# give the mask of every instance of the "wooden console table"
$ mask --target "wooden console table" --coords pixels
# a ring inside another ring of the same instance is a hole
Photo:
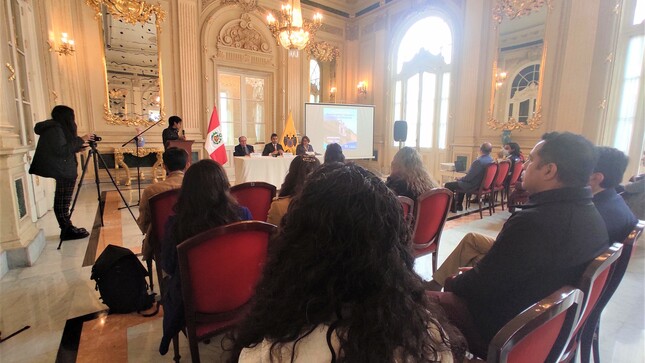
[[[115,167],[116,171],[115,175],[116,183],[119,184],[118,171],[120,167],[124,169],[126,173],[126,180],[125,185],[130,187],[132,180],[131,173],[129,167],[124,163],[124,154],[130,154],[140,158],[140,157],[144,157],[152,153],[156,153],[156,161],[152,168],[152,179],[153,183],[157,183],[158,179],[165,180],[165,175],[163,167],[163,161],[162,157],[164,149],[160,147],[140,147],[137,154],[135,147],[125,147],[123,148],[114,148]]]

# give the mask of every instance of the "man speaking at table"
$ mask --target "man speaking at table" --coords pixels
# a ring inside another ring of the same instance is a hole
[[[284,152],[282,145],[278,143],[278,137],[276,133],[271,134],[271,142],[270,144],[266,144],[262,153],[263,156],[271,156],[276,157],[283,154]]]
[[[247,139],[245,136],[241,136],[238,138],[239,144],[235,146],[234,152],[234,156],[246,156],[252,154],[250,153],[254,153],[254,149],[252,145],[247,145]]]

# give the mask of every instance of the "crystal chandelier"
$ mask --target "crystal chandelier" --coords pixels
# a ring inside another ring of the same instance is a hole
[[[268,26],[276,40],[278,44],[289,50],[289,56],[294,57],[298,57],[299,51],[305,48],[310,41],[313,41],[314,35],[321,25],[322,16],[319,12],[315,14],[312,21],[304,20],[303,19],[299,0],[291,0],[290,3],[283,4],[277,20],[270,12],[267,17]]]

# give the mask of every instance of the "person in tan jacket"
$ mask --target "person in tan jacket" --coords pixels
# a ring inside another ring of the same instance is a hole
[[[145,235],[143,242],[142,252],[144,260],[152,259],[153,249],[149,242],[149,238],[151,230],[151,212],[149,202],[151,198],[163,192],[174,189],[178,189],[181,187],[187,163],[188,156],[185,150],[174,147],[166,149],[163,155],[164,168],[166,169],[167,175],[165,180],[146,187],[141,196],[139,204],[139,215],[137,222],[140,229]]]

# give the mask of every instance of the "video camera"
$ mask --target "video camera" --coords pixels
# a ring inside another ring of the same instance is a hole
[[[98,136],[97,134],[93,134],[93,140],[89,140],[88,142],[90,147],[92,148],[96,148],[97,144],[97,142],[102,141],[102,137]]]

